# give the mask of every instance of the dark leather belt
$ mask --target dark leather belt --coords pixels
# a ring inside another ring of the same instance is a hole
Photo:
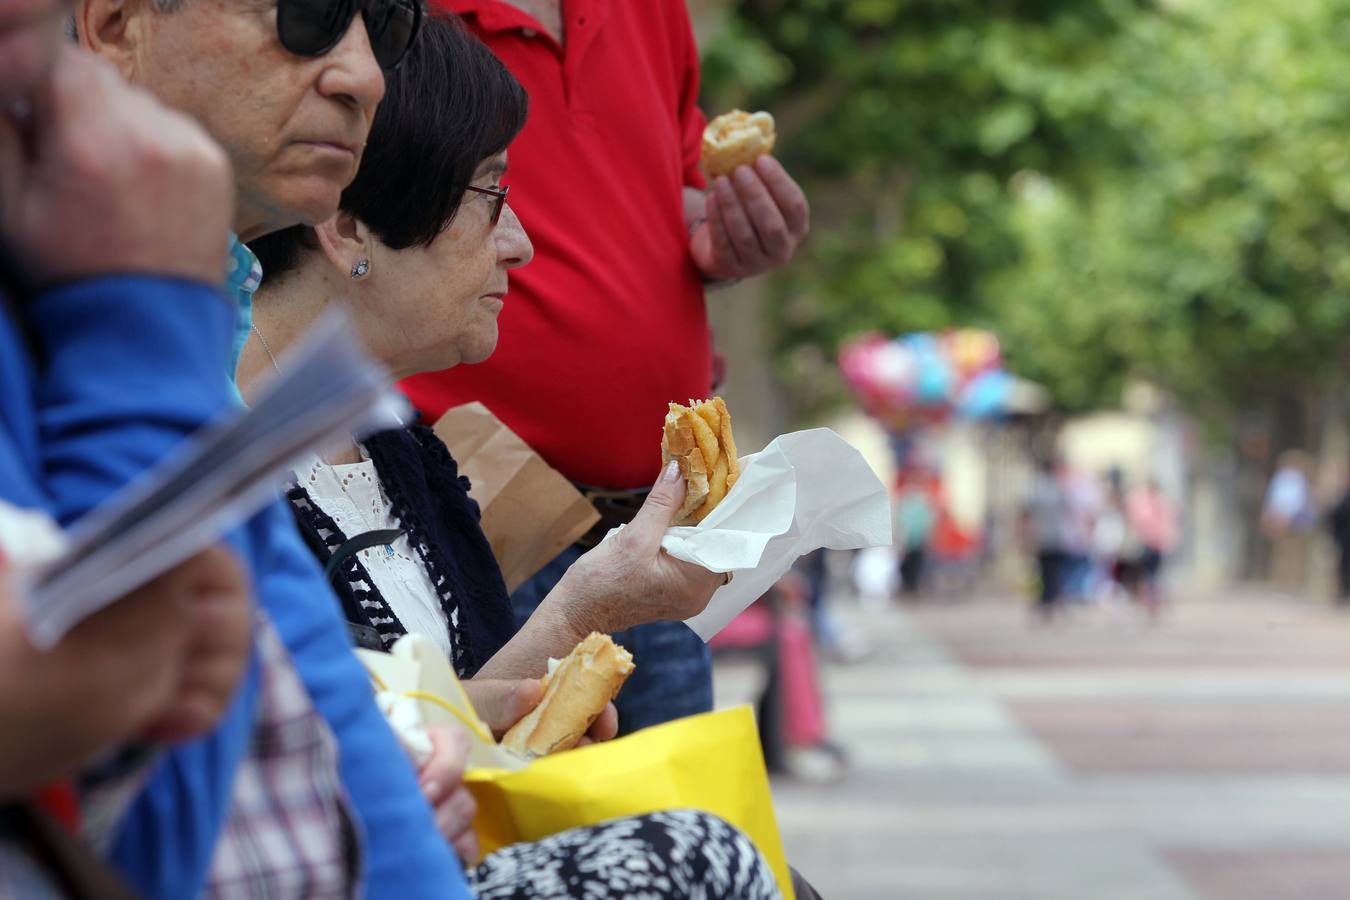
[[[631,522],[649,494],[651,490],[608,490],[579,484],[574,485],[593,506],[600,515],[599,521],[576,542],[583,548],[589,549],[599,544],[611,529]]]

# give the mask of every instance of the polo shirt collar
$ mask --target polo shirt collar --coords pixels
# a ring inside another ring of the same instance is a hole
[[[262,268],[256,256],[235,234],[231,232],[229,251],[224,281],[222,288],[226,297],[234,303],[236,308],[236,326],[230,368],[228,375],[232,383],[242,351],[249,337],[252,325],[252,299],[263,278]]]
[[[523,10],[503,0],[439,0],[436,4],[461,16],[475,18],[482,32],[502,32],[526,29],[538,31],[541,24]],[[585,15],[596,18],[597,23],[608,10],[611,0],[563,0],[563,11],[565,16]]]

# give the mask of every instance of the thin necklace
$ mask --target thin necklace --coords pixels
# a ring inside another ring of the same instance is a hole
[[[253,333],[257,336],[263,347],[275,371],[280,375],[280,370],[277,361],[266,340],[259,330],[255,322],[251,324]]]

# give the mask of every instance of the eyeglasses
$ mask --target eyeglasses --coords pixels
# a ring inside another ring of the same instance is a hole
[[[423,14],[421,0],[278,0],[277,15],[277,29],[282,45],[290,52],[303,56],[320,56],[332,50],[343,38],[356,14],[362,12],[370,45],[377,63],[386,71],[392,70],[400,63],[417,34]]]
[[[484,188],[471,185],[466,190],[493,197],[494,201],[490,217],[490,225],[494,227],[498,224],[503,209],[506,203],[510,185],[499,188]]]

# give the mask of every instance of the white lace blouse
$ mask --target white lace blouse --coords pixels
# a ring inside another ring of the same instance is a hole
[[[448,623],[435,587],[416,549],[405,533],[391,543],[363,550],[356,554],[379,592],[407,632],[421,634],[433,640],[448,658],[453,658]],[[359,463],[329,464],[316,457],[296,473],[298,483],[305,488],[313,502],[332,520],[348,539],[369,531],[401,528],[379,481],[373,462],[362,449],[363,460]]]

